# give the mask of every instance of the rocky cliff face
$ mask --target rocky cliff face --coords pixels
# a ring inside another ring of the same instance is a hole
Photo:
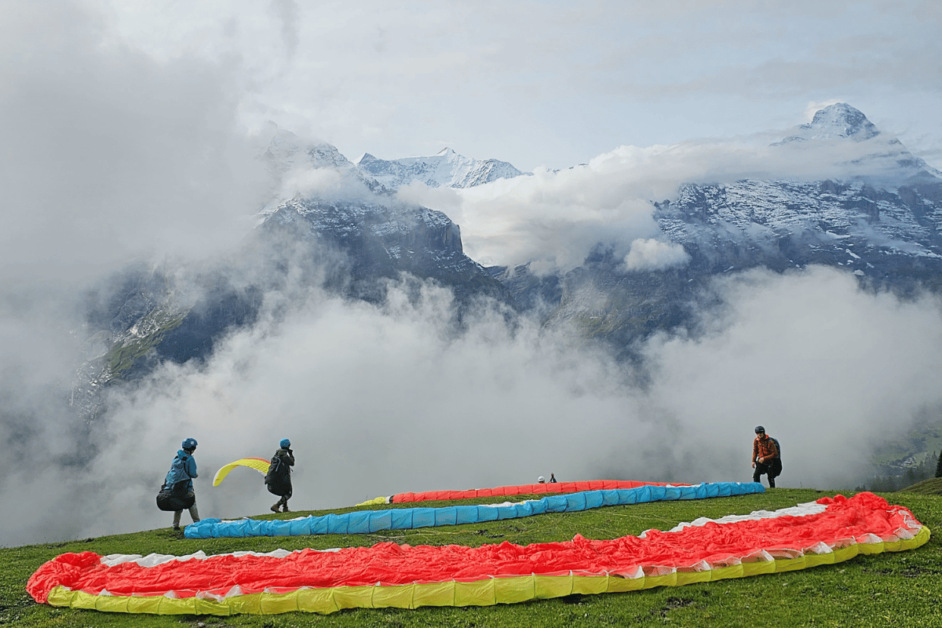
[[[382,292],[379,280],[399,277],[403,272],[422,279],[432,279],[452,289],[460,301],[475,295],[485,295],[504,300],[508,299],[505,288],[488,274],[483,267],[464,255],[459,227],[441,212],[421,207],[365,201],[342,201],[311,198],[287,201],[267,212],[254,237],[261,240],[286,237],[293,241],[337,252],[343,256],[354,281],[347,296],[373,299]]]
[[[778,271],[810,264],[823,264],[841,267],[859,276],[890,283],[901,281],[908,271],[915,277],[921,274],[920,269],[942,270],[942,221],[942,182],[914,184],[891,189],[874,187],[862,181],[800,183],[781,181],[741,181],[731,185],[685,185],[676,201],[656,204],[655,218],[665,235],[672,241],[683,245],[702,272],[722,272],[762,265]]]

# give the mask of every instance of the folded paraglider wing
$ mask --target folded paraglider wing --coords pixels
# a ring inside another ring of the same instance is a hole
[[[643,486],[687,486],[683,484],[668,484],[659,482],[604,480],[581,481],[505,486],[492,488],[461,490],[442,490],[417,493],[400,493],[389,497],[389,503],[407,503],[427,501],[474,499],[483,497],[518,496],[516,495],[535,494],[571,493],[599,490],[631,489]]]
[[[186,539],[199,539],[230,537],[289,536],[328,534],[363,534],[386,530],[455,525],[521,518],[550,513],[575,512],[608,506],[635,504],[662,501],[702,499],[761,493],[766,489],[759,483],[708,483],[694,486],[662,486],[646,485],[631,489],[616,489],[549,495],[541,499],[512,503],[449,506],[437,508],[423,507],[388,510],[371,510],[297,518],[290,520],[261,520],[248,518],[226,521],[210,518],[188,525],[185,530]]]

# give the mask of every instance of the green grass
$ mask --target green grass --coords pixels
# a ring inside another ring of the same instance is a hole
[[[942,496],[942,478],[929,478],[905,488],[899,492],[914,493],[925,495],[931,495]]]
[[[64,552],[189,554],[198,550],[211,554],[235,551],[363,546],[385,541],[418,545],[464,544],[473,546],[508,541],[521,544],[568,540],[578,533],[595,540],[639,533],[648,528],[667,529],[682,521],[788,507],[834,493],[803,489],[780,489],[763,494],[705,500],[610,507],[579,513],[542,515],[519,520],[371,534],[239,539],[188,540],[168,528],[71,542],[0,549],[0,626],[48,627],[55,626],[246,626],[269,627],[308,626],[443,626],[466,627],[602,626],[942,626],[942,544],[935,536],[923,547],[914,551],[858,557],[844,563],[794,572],[678,587],[667,587],[630,593],[579,596],[492,607],[348,610],[325,616],[301,614],[221,617],[123,615],[64,609],[35,604],[24,591],[27,578],[44,562]],[[909,492],[882,495],[892,503],[905,505],[933,531],[942,530],[942,497]],[[155,522],[167,515],[155,511]],[[263,517],[292,517],[307,513]]]

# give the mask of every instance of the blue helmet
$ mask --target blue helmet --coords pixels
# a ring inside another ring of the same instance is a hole
[[[289,439],[285,438],[280,441],[280,447],[284,449],[286,449],[290,448],[291,444]]]
[[[198,443],[195,439],[191,438],[186,438],[182,443],[182,449],[187,450],[192,450],[196,448]]]

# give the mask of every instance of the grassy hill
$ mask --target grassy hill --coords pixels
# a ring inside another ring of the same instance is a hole
[[[124,615],[64,609],[35,604],[25,592],[26,579],[44,562],[64,552],[94,551],[100,554],[188,554],[201,549],[209,555],[234,551],[364,546],[383,541],[421,545],[463,544],[473,546],[508,541],[520,544],[570,540],[577,533],[592,539],[612,538],[653,528],[668,529],[682,521],[788,507],[834,493],[803,489],[778,489],[764,494],[706,500],[609,507],[578,513],[550,514],[523,519],[448,527],[358,535],[199,540],[188,540],[168,528],[78,541],[0,549],[0,626],[47,627],[58,626],[191,627],[253,626],[270,628],[296,626],[373,626],[377,627],[430,626],[481,627],[590,626],[942,626],[942,543],[935,534],[928,544],[915,551],[858,557],[844,563],[795,572],[620,594],[570,597],[491,607],[347,610],[326,616],[300,614],[221,617]],[[934,532],[942,530],[942,496],[903,491],[882,495],[892,503],[906,506]],[[169,515],[155,511],[155,524]],[[311,512],[258,518],[293,517]],[[348,512],[357,508],[330,511]]]
[[[931,495],[942,496],[942,478],[929,478],[929,479],[922,481],[900,490],[900,492],[921,494],[922,495]]]

